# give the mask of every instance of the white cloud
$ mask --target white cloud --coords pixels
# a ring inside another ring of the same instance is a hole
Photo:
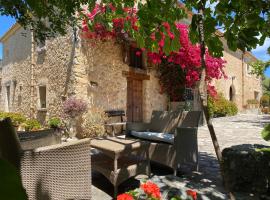
[[[270,55],[267,54],[267,50],[270,46],[270,38],[267,38],[262,46],[259,46],[258,44],[257,48],[252,50],[252,52],[257,58],[261,60],[266,61],[270,60]]]
[[[270,38],[267,38],[262,46],[257,45],[259,46],[255,47],[257,48],[251,51],[255,53],[256,52],[265,52],[268,50],[266,49],[270,47]]]

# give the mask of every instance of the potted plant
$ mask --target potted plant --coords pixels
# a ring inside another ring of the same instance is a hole
[[[53,129],[57,129],[60,128],[60,127],[62,123],[60,118],[56,117],[53,117],[49,119],[48,122],[49,127]]]
[[[24,131],[19,131],[17,132],[20,139],[21,145],[23,149],[33,149],[38,147],[47,146],[60,143],[61,141],[61,133],[57,130],[50,128],[42,127],[38,120],[34,119],[27,119],[25,122],[20,125]]]
[[[87,104],[84,100],[73,97],[69,97],[63,104],[63,109],[64,115],[69,121],[69,138],[74,139],[75,139],[76,133],[76,122],[82,115],[87,109]]]

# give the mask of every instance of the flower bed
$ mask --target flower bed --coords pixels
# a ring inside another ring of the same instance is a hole
[[[146,182],[141,184],[140,187],[140,188],[133,190],[123,194],[118,195],[117,200],[160,200],[162,199],[160,189],[156,184],[150,181],[148,181]],[[192,190],[187,190],[186,193],[186,197],[174,196],[176,197],[171,198],[171,200],[197,200],[197,192],[196,192]]]

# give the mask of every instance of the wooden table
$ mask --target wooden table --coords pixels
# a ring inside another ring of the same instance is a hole
[[[103,138],[91,140],[91,147],[98,149],[99,153],[92,155],[92,168],[102,174],[113,184],[114,188],[114,196],[116,199],[117,193],[118,185],[124,181],[139,174],[143,174],[150,175],[150,166],[148,149],[150,144],[148,142],[132,139],[126,139],[122,137],[106,137]]]

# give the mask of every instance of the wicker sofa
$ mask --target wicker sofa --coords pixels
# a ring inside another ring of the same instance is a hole
[[[126,137],[134,137],[139,138],[136,136],[134,136],[133,132],[149,132],[168,133],[172,134],[173,141],[170,143],[162,141],[158,141],[150,139],[138,138],[149,141],[149,152],[150,160],[167,166],[173,168],[175,175],[178,168],[183,164],[189,163],[194,164],[198,171],[198,154],[197,131],[201,116],[201,111],[153,111],[150,123],[127,123],[126,132]]]
[[[47,146],[26,151],[22,150],[17,134],[11,125],[11,121],[9,119],[0,120],[0,157],[10,162],[21,172],[22,182],[26,190],[29,200],[68,199],[91,199],[91,173],[90,150],[90,140],[86,139]]]

